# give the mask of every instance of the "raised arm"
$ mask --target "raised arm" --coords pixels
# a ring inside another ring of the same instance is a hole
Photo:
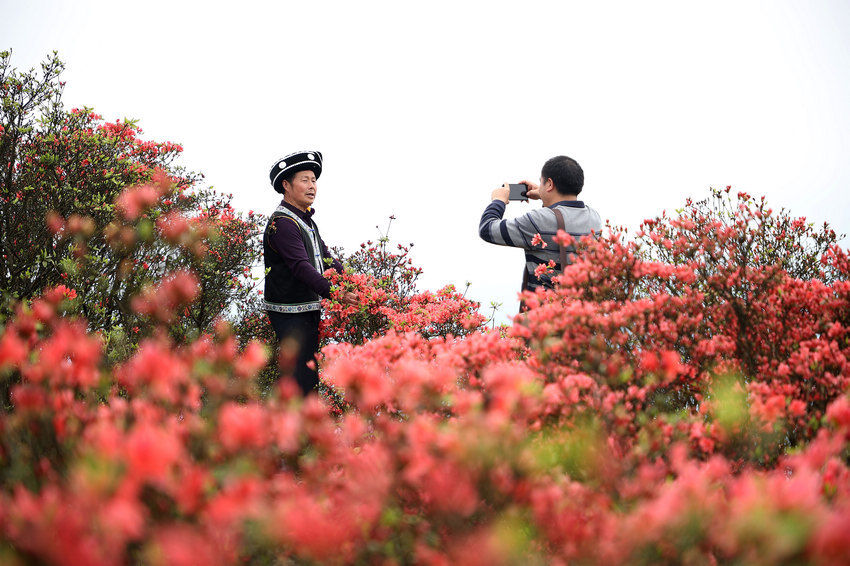
[[[508,189],[505,185],[491,192],[492,202],[487,206],[482,214],[479,226],[479,234],[482,239],[493,244],[529,249],[533,247],[532,240],[536,234],[545,232],[540,225],[544,220],[545,209],[537,209],[517,218],[506,220],[502,220],[508,200]],[[537,191],[537,186],[525,181],[529,188],[529,197],[533,199],[539,198],[536,193],[532,195],[531,190]]]

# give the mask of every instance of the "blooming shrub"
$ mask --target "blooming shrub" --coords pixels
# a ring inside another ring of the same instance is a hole
[[[850,555],[845,530],[850,522],[850,399],[845,382],[848,254],[833,244],[820,258],[835,280],[795,278],[771,266],[751,266],[745,276],[762,291],[748,299],[762,311],[743,335],[731,312],[739,292],[711,295],[710,278],[737,268],[723,263],[701,271],[688,264],[652,261],[643,241],[628,242],[617,232],[585,244],[576,262],[556,279],[557,289],[524,296],[528,309],[505,333],[458,326],[458,336],[440,330],[442,312],[455,324],[472,314],[453,292],[389,297],[378,279],[350,273],[337,277],[337,292],[356,284],[364,313],[385,322],[359,344],[334,339],[324,347],[320,375],[339,397],[301,399],[291,381],[283,378],[264,396],[255,377],[267,363],[270,348],[258,342],[243,343],[224,321],[194,339],[172,333],[173,314],[194,306],[201,281],[193,271],[177,272],[136,295],[131,308],[155,321],[154,330],[126,360],[111,362],[102,337],[66,309],[81,293],[59,286],[17,307],[0,335],[0,372],[7,391],[0,420],[0,546],[3,559],[63,564],[275,562],[367,563],[380,562],[450,564],[729,562],[840,564]],[[351,315],[330,301],[332,334]],[[178,229],[157,231],[158,238],[181,237]]]
[[[324,343],[340,343],[359,344],[393,330],[398,332],[415,331],[427,338],[433,337],[462,336],[480,328],[486,319],[478,312],[479,305],[457,292],[451,284],[434,293],[417,289],[416,282],[422,270],[414,265],[409,255],[412,244],[406,246],[398,243],[395,250],[390,247],[389,231],[395,216],[390,216],[387,228],[374,243],[370,240],[361,244],[358,250],[346,256],[342,250],[335,250],[344,261],[347,272],[340,274],[330,270],[324,274],[333,282],[334,298],[325,304],[326,314],[322,322],[322,335]],[[343,305],[334,299],[345,291],[357,295],[357,306]]]
[[[478,312],[479,304],[467,299],[450,285],[435,292],[417,290],[416,282],[422,270],[414,265],[409,255],[410,247],[399,244],[392,250],[389,245],[389,225],[377,242],[366,241],[353,254],[347,254],[340,248],[334,248],[331,253],[344,263],[344,274],[328,269],[324,275],[332,282],[332,297],[323,301],[323,316],[320,326],[320,345],[337,344],[360,344],[393,330],[399,332],[414,331],[427,338],[466,335],[482,327],[486,319]],[[275,336],[258,294],[236,327],[242,345],[255,338],[271,345],[276,342]],[[261,372],[260,381],[266,388],[280,377],[281,372],[276,355],[271,357],[269,366]],[[319,386],[321,392],[337,402],[344,404],[322,381]],[[345,304],[339,298],[348,291],[356,295],[356,305]]]
[[[237,320],[253,294],[254,280],[249,270],[262,254],[258,232],[264,221],[259,215],[237,213],[230,204],[230,198],[194,186],[201,178],[176,164],[183,147],[171,142],[155,142],[143,139],[135,121],[108,122],[88,108],[65,110],[61,99],[64,84],[59,79],[64,66],[55,54],[44,62],[40,72],[18,73],[11,65],[11,54],[3,51],[0,55],[0,271],[0,320],[7,318],[14,300],[28,300],[48,287],[62,284],[77,290],[86,289],[85,299],[67,306],[85,317],[89,328],[103,330],[111,355],[126,354],[154,327],[129,304],[132,297],[174,270],[192,269],[200,280],[199,297],[186,312],[177,313],[171,331],[176,335],[195,335],[210,328],[215,319],[222,316]]]
[[[349,273],[338,273],[329,269],[325,275],[335,287],[336,296],[344,292],[354,292],[357,296],[357,305],[345,305],[336,300],[329,301],[321,325],[322,334],[326,341],[361,344],[369,339],[382,335],[391,329],[401,332],[414,331],[426,337],[462,336],[480,327],[485,319],[477,310],[478,304],[465,298],[450,285],[443,288],[434,293],[428,291],[418,292],[407,297],[396,294],[377,279],[367,274]]]

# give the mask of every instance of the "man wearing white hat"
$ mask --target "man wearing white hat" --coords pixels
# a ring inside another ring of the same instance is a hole
[[[330,282],[321,275],[329,266],[342,273],[342,264],[331,257],[312,217],[314,213],[312,206],[317,192],[317,180],[322,171],[322,154],[317,151],[295,152],[277,160],[271,168],[269,175],[272,186],[277,192],[283,194],[283,200],[270,217],[263,237],[264,263],[267,271],[264,294],[264,305],[279,341],[293,341],[299,348],[293,375],[305,396],[314,391],[318,383],[318,374],[313,364],[319,345],[319,324],[321,317],[321,299],[330,297]],[[353,304],[357,296],[348,292],[343,300]]]

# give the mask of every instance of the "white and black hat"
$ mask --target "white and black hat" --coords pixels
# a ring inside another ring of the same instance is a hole
[[[293,153],[278,159],[272,167],[269,173],[270,180],[273,187],[277,192],[282,193],[284,192],[282,184],[283,179],[290,174],[304,170],[310,170],[314,172],[317,178],[321,175],[322,167],[322,154],[317,151],[303,151]]]

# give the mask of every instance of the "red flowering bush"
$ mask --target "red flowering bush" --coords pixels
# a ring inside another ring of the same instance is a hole
[[[604,368],[602,399],[620,390],[634,406],[677,411],[674,421],[681,422],[679,411],[700,411],[708,420],[693,424],[689,433],[712,453],[715,445],[767,463],[781,451],[815,435],[826,406],[846,390],[844,330],[847,266],[845,253],[834,245],[835,235],[827,226],[817,235],[803,222],[789,220],[785,214],[774,216],[765,205],[741,193],[735,207],[718,192],[712,198],[726,204],[724,214],[713,213],[705,201],[690,204],[677,219],[646,221],[638,241],[626,243],[618,232],[600,242],[590,242],[576,265],[566,271],[556,292],[525,298],[534,307],[523,324],[515,328],[516,333],[533,341],[545,354],[539,362],[556,380],[558,372]],[[736,375],[750,405],[753,428],[780,436],[779,442],[753,450],[754,438],[728,437],[724,427],[711,426],[712,379],[724,375]],[[768,234],[781,234],[787,248],[781,259],[769,263],[759,249],[770,246]],[[654,414],[654,425],[661,426],[665,418]],[[785,270],[794,265],[801,279]],[[650,261],[661,254],[668,262]],[[598,404],[599,392],[591,392]]]
[[[450,285],[435,292],[417,290],[416,282],[422,270],[414,265],[409,255],[410,247],[399,244],[392,250],[389,244],[389,225],[377,242],[367,241],[349,256],[339,247],[331,251],[344,265],[344,273],[338,273],[330,268],[324,274],[332,282],[331,298],[323,301],[323,316],[320,327],[321,344],[362,344],[370,339],[381,336],[392,330],[399,332],[414,331],[427,338],[462,336],[479,329],[486,320],[478,311],[479,304],[467,299]],[[236,328],[243,344],[254,338],[270,344],[275,343],[275,337],[258,295]],[[269,366],[261,373],[260,380],[266,387],[281,376],[277,356],[272,356]],[[320,383],[320,390],[338,403],[343,401],[324,383]],[[356,297],[356,305],[346,304],[339,299],[346,293],[353,293]]]
[[[323,343],[342,343],[359,344],[393,330],[398,332],[415,331],[427,338],[432,337],[462,336],[481,327],[485,320],[478,312],[479,304],[467,299],[450,285],[435,292],[419,292],[415,284],[422,270],[413,264],[409,254],[413,243],[408,246],[400,244],[393,250],[390,245],[389,232],[394,216],[390,216],[388,226],[376,242],[368,241],[362,244],[358,250],[347,256],[340,250],[335,250],[344,261],[347,269],[343,275],[329,270],[325,275],[333,282],[334,297],[326,305],[325,316],[322,322]],[[341,304],[336,298],[347,292],[357,295],[357,306]]]
[[[347,256],[341,248],[333,251],[343,259],[351,272],[362,274],[368,274],[376,280],[379,286],[383,287],[403,299],[409,297],[417,292],[416,283],[423,270],[414,265],[410,256],[410,252],[414,245],[413,243],[406,245],[399,243],[393,247],[389,236],[392,223],[396,218],[392,214],[388,220],[387,226],[382,232],[377,225],[378,237],[375,241],[371,240],[361,243],[359,248]]]
[[[20,304],[0,335],[0,375],[9,389],[0,419],[0,531],[4,559],[53,563],[219,563],[293,561],[332,563],[717,563],[845,563],[850,555],[845,529],[850,523],[850,406],[843,364],[848,307],[846,253],[833,245],[820,258],[834,280],[794,278],[772,265],[748,266],[746,286],[762,285],[753,300],[764,313],[753,319],[743,340],[730,303],[744,291],[711,294],[710,278],[738,269],[724,261],[702,271],[689,264],[653,261],[644,241],[627,242],[620,233],[585,243],[577,261],[558,277],[556,290],[525,295],[528,309],[505,334],[468,328],[457,336],[437,330],[444,309],[455,325],[468,312],[457,297],[414,293],[403,300],[381,289],[380,279],[350,274],[338,276],[337,289],[356,283],[367,315],[385,317],[387,327],[358,344],[333,340],[322,350],[321,377],[346,403],[316,397],[303,401],[285,377],[265,396],[255,379],[268,360],[268,348],[255,341],[244,346],[225,322],[195,339],[175,336],[169,329],[178,320],[169,313],[195,307],[200,279],[189,270],[137,293],[131,303],[158,327],[125,362],[110,363],[102,337],[66,311],[65,303],[79,299],[70,288],[54,288],[28,304]],[[425,305],[411,314],[387,308],[389,304]],[[747,359],[759,361],[758,372],[747,372]],[[725,255],[734,252],[735,240],[725,240]]]
[[[55,54],[44,62],[40,72],[18,73],[11,65],[11,53],[0,54],[0,266],[0,320],[5,318],[13,301],[32,298],[46,288],[60,284],[85,292],[85,299],[65,305],[86,318],[89,328],[104,330],[111,355],[125,354],[154,328],[144,311],[131,305],[131,298],[175,270],[192,270],[198,278],[199,296],[186,311],[168,313],[177,321],[170,329],[174,335],[195,335],[210,328],[215,319],[222,316],[237,320],[254,294],[254,280],[249,271],[262,254],[258,234],[263,218],[235,212],[228,198],[206,190],[191,190],[201,176],[183,170],[176,161],[183,148],[177,144],[144,140],[135,121],[107,122],[89,109],[64,110],[61,99],[63,84],[59,79],[64,66]]]
[[[334,284],[334,297],[328,302],[321,325],[322,334],[326,341],[361,344],[368,340],[382,335],[392,329],[400,332],[411,331],[417,332],[426,337],[462,336],[480,327],[485,319],[478,311],[478,304],[465,298],[450,285],[434,293],[428,291],[415,293],[406,297],[395,293],[378,279],[370,275],[346,272],[341,274],[329,269],[324,275]],[[353,292],[357,297],[357,305],[344,305],[336,299],[344,292]]]

